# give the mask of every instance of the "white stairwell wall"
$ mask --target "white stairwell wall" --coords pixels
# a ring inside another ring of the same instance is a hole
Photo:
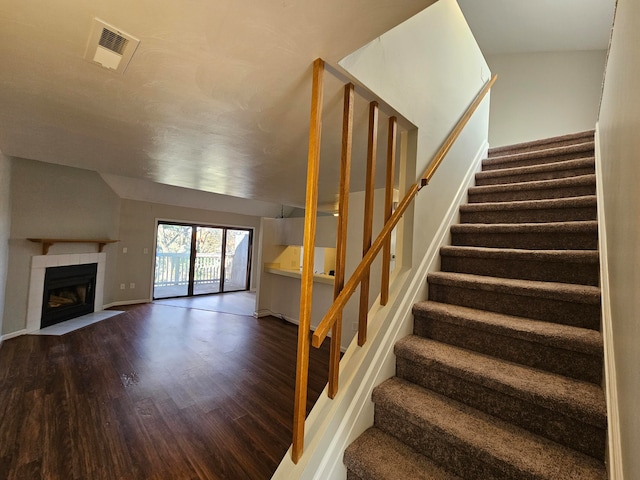
[[[600,226],[601,234],[606,236],[606,251],[600,253],[606,256],[606,270],[601,275],[607,276],[608,296],[603,295],[604,311],[610,318],[605,318],[605,327],[612,329],[604,335],[613,358],[606,358],[610,370],[614,366],[616,388],[607,398],[616,402],[608,407],[619,415],[619,429],[610,430],[610,474],[611,480],[637,479],[640,471],[640,417],[637,412],[640,395],[640,311],[640,232],[640,164],[638,157],[640,150],[640,90],[639,86],[640,70],[640,4],[634,0],[618,0],[613,32],[605,76],[602,100],[598,124],[600,183],[602,201],[598,206],[606,223]]]
[[[405,246],[413,255],[404,255],[403,268],[393,284],[389,304],[385,307],[374,306],[370,313],[368,341],[362,349],[352,342],[341,360],[340,390],[335,400],[329,400],[324,392],[307,419],[305,438],[305,452],[298,464],[294,466],[289,451],[274,475],[273,479],[344,479],[347,473],[341,461],[344,448],[373,422],[373,405],[370,398],[373,387],[394,374],[395,362],[393,347],[395,340],[411,333],[413,324],[411,311],[414,301],[426,298],[426,274],[439,268],[438,248],[448,240],[449,225],[457,220],[458,205],[466,200],[465,193],[488,148],[489,97],[481,105],[429,185],[421,190],[405,218],[409,225]],[[345,58],[339,65],[419,128],[409,133],[410,156],[416,163],[407,175],[407,184],[412,184],[424,170],[448,134],[491,74],[455,0],[442,0]]]

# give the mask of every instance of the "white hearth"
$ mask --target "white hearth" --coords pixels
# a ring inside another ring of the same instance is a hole
[[[51,267],[97,263],[97,271],[95,293],[95,307],[94,312],[103,310],[104,285],[106,253],[101,253],[66,254],[56,255],[45,255],[33,256],[32,260],[28,300],[26,329],[28,333],[40,330],[44,289],[45,269]]]

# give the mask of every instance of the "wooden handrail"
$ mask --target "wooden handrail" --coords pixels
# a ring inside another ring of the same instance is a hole
[[[498,76],[494,74],[491,79],[487,81],[449,135],[430,163],[425,172],[421,178],[421,186],[427,185],[459,136],[475,111],[491,88]]]
[[[312,341],[314,347],[319,348],[324,340],[333,323],[334,316],[342,310],[364,276],[367,273],[370,266],[382,247],[386,238],[397,224],[419,190],[418,184],[414,183],[378,236],[344,287],[341,293],[336,299],[325,315],[313,334]]]
[[[292,459],[296,464],[301,457],[304,447],[304,430],[307,396],[309,353],[309,344],[313,281],[314,245],[316,229],[319,165],[322,111],[324,62],[320,59],[316,59],[313,66],[313,78],[307,178],[306,209],[304,228],[304,253],[301,283],[300,317],[298,331],[298,345],[294,407]],[[359,284],[364,285],[370,271],[371,264],[383,247],[387,248],[391,233],[402,217],[421,188],[427,184],[496,79],[495,74],[484,86],[458,122],[418,181],[411,186],[393,213],[389,217],[389,183],[392,179],[387,172],[385,216],[386,221],[375,241],[371,245],[371,235],[366,239],[368,226],[365,222],[364,231],[363,258],[345,285],[343,271],[337,275],[334,291],[335,300],[313,334],[311,343],[317,348],[321,346],[329,331],[333,330],[331,346],[329,381],[329,397],[334,398],[338,391],[339,357],[342,311]],[[343,116],[343,151],[341,161],[340,224],[337,249],[340,253],[336,266],[343,269],[346,244],[347,209],[353,114],[353,85],[346,85],[345,90],[345,108]],[[395,119],[390,119],[394,127],[389,133],[388,158],[387,171],[393,173],[393,166],[395,147]],[[364,323],[360,320],[359,339],[366,341],[366,315]],[[372,123],[377,129],[377,105],[372,102],[370,116],[375,117]],[[375,135],[370,135],[369,150],[375,152]],[[387,251],[385,255],[387,264],[382,267],[387,269],[390,256]],[[382,280],[383,285],[389,281]]]
[[[312,343],[314,347],[319,348],[334,324],[336,316],[341,312],[361,281],[366,276],[373,261],[406,210],[422,187],[428,184],[439,166],[486,95],[497,78],[495,74],[483,87],[465,112],[435,155],[419,181],[413,184],[409,189],[395,211],[383,227],[378,236],[342,290],[317,327],[312,337]]]

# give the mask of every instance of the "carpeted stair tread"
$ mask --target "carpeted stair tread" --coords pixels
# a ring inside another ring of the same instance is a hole
[[[414,335],[410,335],[398,341],[394,350],[396,355],[420,365],[421,369],[435,369],[497,391],[546,408],[600,428],[606,428],[606,411],[604,395],[602,389],[594,384],[542,371]]]
[[[374,426],[358,438],[344,453],[348,480],[368,480],[392,478],[463,478],[467,480],[541,480],[606,479],[607,420],[603,378],[603,346],[599,263],[594,130],[490,149],[473,186],[467,189],[467,203],[459,208],[459,224],[450,227],[450,245],[440,248],[440,271],[427,274],[427,300],[413,304],[414,333],[395,342],[396,376],[373,388]]]
[[[576,187],[586,187],[595,186],[596,179],[594,174],[590,174],[566,178],[525,182],[521,182],[505,184],[480,186],[470,187],[468,191],[470,202],[473,196],[477,196],[509,192],[538,191],[556,190],[560,191]],[[558,197],[549,197],[553,199]]]
[[[575,208],[584,207],[595,207],[597,203],[597,199],[595,195],[590,195],[586,196],[547,199],[531,200],[526,200],[506,202],[490,202],[465,204],[461,205],[460,210],[466,212],[485,211],[508,210],[557,209]]]
[[[575,233],[592,233],[597,234],[597,221],[576,221],[572,222],[552,222],[530,223],[514,223],[492,224],[473,224],[469,223],[452,225],[451,230],[452,234],[463,233],[485,234],[489,233],[493,234],[502,233],[521,233],[526,234],[537,233],[549,235],[555,235]]]
[[[585,327],[594,327],[598,325],[597,318],[590,324],[586,325],[569,321],[569,325],[564,325],[562,321],[556,322],[543,321],[524,317],[531,316],[531,311],[498,313],[480,309],[473,305],[467,307],[434,301],[419,302],[414,307],[414,334],[487,355],[561,375],[601,385],[602,381],[603,353],[602,335],[594,329]]]
[[[432,432],[437,441],[449,444],[449,450],[463,451],[478,464],[488,464],[502,473],[501,478],[565,480],[574,479],[606,479],[606,469],[602,463],[593,458],[570,449],[489,415],[413,384],[394,377],[375,388],[372,396],[377,408],[377,418],[392,411],[392,420],[383,423],[414,425],[419,430]],[[420,438],[408,438],[410,443],[420,443]],[[403,425],[399,425],[399,433],[406,429]],[[484,478],[474,474],[473,478]]]
[[[570,221],[584,221],[597,219],[597,201],[595,195],[587,195],[583,196],[545,199],[469,203],[460,206],[460,223],[536,223]]]
[[[350,473],[354,473],[360,480],[395,480],[399,479],[432,480],[462,480],[457,476],[445,471],[426,457],[416,452],[392,436],[373,426],[359,436],[346,450],[344,456],[344,462]]]
[[[496,156],[500,156],[506,153],[548,149],[557,146],[562,146],[570,144],[577,144],[594,141],[595,130],[579,132],[558,136],[537,140],[513,144],[490,148],[488,152],[489,157]]]
[[[599,256],[598,251],[584,250],[536,250],[480,247],[468,246],[443,246],[440,251],[441,255],[468,257],[496,258],[508,260],[536,260],[549,262],[568,263],[581,263],[598,264],[599,260]]]
[[[595,148],[595,143],[592,141],[571,145],[558,147],[554,147],[542,150],[530,151],[499,156],[492,156],[482,161],[482,170],[486,171],[505,168],[516,167],[546,163],[552,163],[561,160],[567,160],[592,156]]]
[[[595,157],[588,157],[586,158],[563,161],[538,165],[510,168],[499,169],[479,172],[475,176],[477,186],[495,184],[517,183],[518,182],[550,179],[590,174],[595,172]]]
[[[503,278],[446,272],[434,272],[428,275],[428,283],[461,287],[487,291],[491,291],[515,295],[532,297],[540,299],[550,299],[581,304],[594,305],[600,305],[600,289],[594,286],[578,285],[554,282],[545,282]]]
[[[598,248],[597,221],[569,221],[567,222],[511,223],[468,223],[453,225],[450,230],[452,244],[458,246],[467,246],[537,250],[594,250]]]
[[[494,248],[474,246],[445,246],[440,249],[441,265],[441,271],[464,273],[495,277],[579,284],[597,286],[599,284],[598,263],[599,256],[597,250],[549,250]]]
[[[596,331],[588,329],[502,314],[455,305],[431,301],[423,301],[415,304],[413,308],[413,315],[419,317],[428,317],[449,323],[467,326],[476,330],[489,331],[500,335],[512,337],[549,346],[596,356],[601,356],[603,352],[602,334]]]

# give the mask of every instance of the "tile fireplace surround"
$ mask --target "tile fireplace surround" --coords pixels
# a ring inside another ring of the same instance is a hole
[[[95,307],[94,311],[101,311],[103,307],[104,284],[106,253],[101,253],[66,254],[56,255],[41,255],[32,257],[29,291],[28,295],[27,318],[26,329],[27,333],[40,330],[44,289],[45,269],[49,267],[98,263],[97,271],[95,297]]]

